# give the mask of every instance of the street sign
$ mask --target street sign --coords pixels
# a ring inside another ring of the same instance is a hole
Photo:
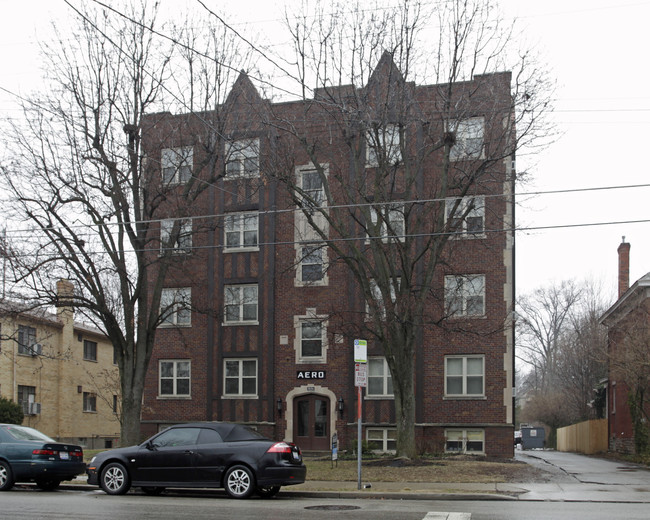
[[[367,363],[367,340],[355,339],[354,342],[354,363]]]
[[[368,367],[366,363],[355,363],[355,387],[367,387],[368,379]]]

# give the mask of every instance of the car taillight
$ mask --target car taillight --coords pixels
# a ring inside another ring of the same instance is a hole
[[[71,455],[77,457],[83,458],[83,451],[81,450],[78,450],[70,452]]]
[[[55,455],[55,451],[54,450],[42,449],[36,449],[32,451],[33,455],[42,455],[51,456]]]
[[[292,446],[285,442],[278,442],[273,445],[267,450],[267,453],[291,453],[292,451]]]

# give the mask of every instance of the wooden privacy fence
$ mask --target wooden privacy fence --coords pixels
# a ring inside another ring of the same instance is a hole
[[[592,454],[600,452],[604,452],[608,450],[608,424],[607,419],[593,420],[587,421],[558,429],[557,434],[557,447],[558,451],[569,452],[575,452],[587,454]]]

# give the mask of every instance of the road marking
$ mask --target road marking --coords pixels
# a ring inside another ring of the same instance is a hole
[[[429,512],[424,518],[423,520],[471,520],[471,513],[442,512]]]

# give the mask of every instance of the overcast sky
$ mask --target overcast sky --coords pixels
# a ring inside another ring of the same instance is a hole
[[[650,219],[649,187],[648,160],[644,155],[650,144],[650,100],[648,58],[650,47],[650,0],[508,0],[500,2],[508,19],[516,18],[547,61],[558,84],[555,118],[560,134],[556,142],[544,152],[534,157],[519,156],[518,166],[532,167],[532,184],[519,187],[517,225],[521,230],[517,235],[517,290],[521,295],[541,286],[567,279],[586,279],[601,280],[606,291],[613,297],[616,291],[617,249],[623,235],[631,245],[631,283],[650,270],[650,222],[638,222]],[[26,93],[39,87],[37,37],[43,37],[52,19],[64,20],[71,15],[63,0],[0,0],[0,87],[15,93]],[[227,3],[258,32],[280,17],[282,2],[239,0]],[[0,90],[0,115],[18,116],[10,96]],[[163,0],[163,4],[173,6],[187,1]],[[225,3],[205,0],[207,4],[220,8]]]

